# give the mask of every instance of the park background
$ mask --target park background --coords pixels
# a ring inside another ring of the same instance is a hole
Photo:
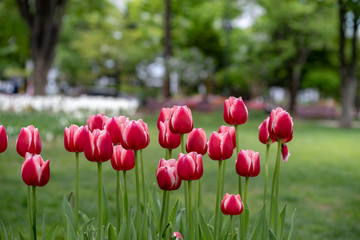
[[[157,142],[156,120],[161,107],[186,104],[193,110],[195,127],[203,127],[208,136],[224,123],[222,116],[223,101],[229,96],[242,96],[249,109],[249,121],[240,128],[240,148],[260,151],[260,158],[264,158],[265,148],[257,139],[257,128],[272,108],[282,106],[294,116],[294,139],[289,145],[291,157],[281,171],[281,203],[288,203],[288,222],[292,211],[296,208],[294,239],[357,239],[360,235],[360,172],[360,153],[358,149],[360,100],[359,67],[359,46],[360,2],[356,0],[279,0],[207,0],[174,1],[170,0],[129,0],[125,1],[95,0],[82,1],[76,0],[1,0],[0,8],[0,123],[5,126],[9,137],[9,149],[0,156],[0,220],[15,232],[27,230],[26,188],[22,181],[20,172],[23,159],[16,154],[15,143],[20,128],[32,124],[38,128],[43,142],[42,157],[51,160],[51,182],[39,191],[39,218],[45,211],[48,227],[59,221],[62,198],[74,189],[73,155],[65,151],[63,144],[63,129],[73,123],[84,125],[89,114],[104,113],[110,116],[123,114],[135,119],[142,118],[149,124],[151,143],[145,151],[148,186],[155,194],[161,194],[156,184],[155,171],[163,152]],[[90,216],[96,216],[95,167],[81,155],[80,192],[80,209]],[[211,216],[214,204],[216,164],[205,156],[203,188],[205,213]],[[262,201],[263,174],[249,185],[249,202],[251,209],[260,209]],[[108,163],[104,175],[110,210],[115,210],[115,173]],[[236,173],[228,163],[225,191],[236,193]],[[114,221],[116,212],[110,211],[110,220]],[[272,149],[271,156],[274,164],[276,151]],[[182,198],[182,190],[173,199]]]

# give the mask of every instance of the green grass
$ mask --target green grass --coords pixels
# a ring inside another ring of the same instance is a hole
[[[302,121],[295,119],[294,138],[288,145],[291,155],[287,163],[281,165],[280,188],[280,204],[288,203],[287,220],[287,232],[292,211],[296,208],[294,239],[357,239],[360,235],[360,191],[360,170],[359,129],[346,130],[321,126],[316,122]],[[38,190],[38,219],[45,211],[48,228],[60,220],[60,207],[63,196],[68,195],[74,188],[74,168],[75,156],[63,148],[63,128],[71,123],[84,124],[86,119],[82,121],[74,120],[69,117],[34,113],[0,113],[0,123],[6,127],[9,137],[9,146],[5,153],[0,154],[0,218],[7,227],[11,226],[14,232],[21,230],[24,234],[28,235],[27,188],[21,178],[21,167],[23,159],[15,152],[15,141],[21,127],[32,124],[38,127],[43,141],[42,155],[45,160],[50,158],[51,178],[49,184]],[[92,217],[96,217],[97,209],[97,173],[96,164],[88,161],[80,154],[80,210]],[[159,160],[166,153],[158,144],[156,122],[158,113],[152,114],[143,113],[133,117],[137,118],[142,117],[149,126],[151,141],[149,146],[144,152],[145,173],[148,187],[160,195],[161,193],[156,183],[155,172]],[[265,146],[258,141],[258,126],[266,115],[250,112],[250,120],[240,128],[240,149],[249,149],[260,152],[260,160],[263,167],[265,151]],[[217,173],[217,163],[205,156],[202,194],[205,212],[208,219],[214,211]],[[264,175],[262,171],[258,177],[250,179],[248,199],[253,224],[262,204]],[[109,201],[110,213],[110,221],[115,224],[115,185],[116,175],[109,161],[103,166],[103,180]],[[194,112],[194,127],[203,127],[208,136],[224,123],[221,112],[207,113]],[[234,168],[235,155],[226,162],[225,192],[237,193],[237,175]],[[134,170],[128,174],[129,184],[130,205],[135,206],[135,181]],[[276,151],[275,143],[270,150],[270,184]],[[179,190],[171,193],[171,199],[183,198],[184,192],[182,186]],[[41,231],[41,220],[37,228]],[[178,149],[172,155],[177,157]]]

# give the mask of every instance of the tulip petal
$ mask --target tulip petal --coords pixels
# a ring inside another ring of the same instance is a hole
[[[281,146],[281,154],[282,160],[285,164],[290,156],[290,153],[286,144],[284,143],[282,143]]]

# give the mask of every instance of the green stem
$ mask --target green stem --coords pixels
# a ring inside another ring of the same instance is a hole
[[[28,202],[27,200],[28,208],[29,219],[30,227],[30,236],[34,235],[32,233],[32,216],[31,201],[31,186],[28,186],[28,200],[27,198]],[[30,238],[33,239],[33,237]]]
[[[76,223],[75,221],[76,226],[75,226],[77,231],[78,230],[79,222],[79,153],[77,152],[75,153],[76,161],[76,183],[75,190],[75,217]]]
[[[102,236],[102,162],[98,162],[98,240],[101,240]]]
[[[241,229],[241,233],[239,233],[240,239],[242,239],[242,215],[239,215],[239,232]],[[241,177],[239,174],[238,178],[238,182],[239,192],[240,196],[242,196],[242,188]]]
[[[126,175],[126,171],[123,171],[124,183],[124,210],[126,221],[127,226],[126,229],[126,236],[129,234],[127,234],[129,227],[129,221],[128,210],[129,212],[128,207],[128,199],[127,186]]]
[[[184,153],[185,154],[184,137],[184,134],[180,134],[181,140],[181,153]]]
[[[216,199],[215,214],[215,218],[214,235],[214,239],[217,240],[218,238],[218,224],[219,218],[220,200],[220,196],[221,178],[222,161],[219,161],[218,172],[218,177],[217,192]]]
[[[201,184],[202,180],[200,178],[198,181],[198,198],[197,207],[200,211],[201,205],[201,196],[202,198],[201,189]]]
[[[140,205],[140,188],[139,183],[140,185],[139,177],[138,154],[138,150],[136,150],[134,151],[135,155],[135,167],[136,185],[136,189],[137,203],[136,222],[137,223],[136,226],[139,227],[140,223],[140,210],[141,212]]]
[[[279,138],[278,146],[277,159],[276,161],[278,162],[277,167],[278,168],[277,171],[276,185],[275,192],[275,208],[277,212],[279,208],[278,196],[279,194],[279,187],[280,171],[280,167],[281,149],[281,144],[282,140],[280,139]],[[275,214],[275,229],[274,229],[276,234],[278,235],[277,228],[278,214]]]
[[[273,227],[275,234],[277,230],[277,215],[278,207],[275,190],[278,183],[277,182],[279,171],[280,164],[281,144],[281,139],[279,139],[278,142],[278,147],[276,161],[273,178],[272,184],[271,197],[270,216],[270,221],[271,219],[270,225]]]
[[[168,149],[169,159],[173,158],[172,157],[172,149]]]
[[[167,196],[166,203],[165,214],[164,218],[165,224],[165,228],[168,222],[169,210],[170,191],[167,191]]]
[[[230,215],[230,223],[231,227],[230,225],[231,229],[231,238],[229,239],[233,240],[233,215]]]
[[[195,196],[194,209],[194,218],[195,234],[195,239],[199,238],[198,237],[198,214],[199,206],[198,208],[199,199],[200,195],[198,194],[199,192],[199,186],[195,181],[194,186],[195,190],[194,192]],[[197,180],[200,181],[200,180],[201,179]]]
[[[122,216],[121,218],[122,212],[122,195],[120,179],[120,171],[116,171],[116,179],[117,177],[116,186],[116,203],[117,221],[117,229],[118,233],[120,230],[121,222]]]
[[[244,199],[243,204],[244,202],[244,208],[247,203],[247,195],[248,187],[249,177],[246,177],[245,182],[245,186]]]
[[[224,189],[225,175],[226,161],[223,161],[222,171],[221,182],[220,199],[221,201],[221,197],[224,196]],[[223,214],[220,214],[219,217],[219,227],[221,230],[223,222],[223,216],[224,218]]]
[[[162,234],[163,224],[165,212],[167,199],[167,191],[164,190],[163,193],[162,209],[161,211],[160,224],[159,235],[159,239],[162,239]]]
[[[194,232],[193,228],[192,213],[192,208],[191,210],[192,206],[191,205],[192,201],[191,192],[192,194],[191,183],[193,181],[188,181],[188,191],[189,191],[188,195],[189,199],[188,200],[189,208],[188,212],[189,210],[189,225],[190,235],[190,239],[194,239],[194,234],[193,236]]]
[[[37,239],[36,224],[36,211],[37,213],[36,206],[36,186],[32,186],[32,191],[33,197],[32,201],[33,207],[32,211],[33,215],[33,239],[35,240]]]
[[[235,129],[236,145],[236,154],[235,158],[237,159],[240,149],[239,146],[238,127],[238,125],[234,125]],[[241,197],[242,195],[242,186],[241,177],[239,174],[238,179],[238,183],[239,193]],[[242,223],[242,217],[240,214],[239,219],[239,230],[241,229]],[[242,236],[242,232],[241,234],[239,233],[240,238]]]
[[[143,156],[143,152],[141,148],[140,152],[141,166],[142,182],[143,198],[144,203],[143,201],[144,208],[146,205],[147,200],[146,197],[146,191],[145,182],[144,171]],[[145,215],[144,218],[146,217]]]
[[[266,146],[266,150],[265,167],[265,179],[264,194],[264,198],[263,203],[264,207],[262,231],[262,239],[266,238],[265,237],[265,233],[266,229],[265,230],[266,214],[266,204],[267,196],[268,178],[268,162],[269,156],[270,144],[267,144]]]
[[[165,149],[165,160],[168,160],[169,159],[168,150],[170,149]]]
[[[242,234],[241,234],[243,238],[243,239],[247,239],[247,238],[246,234],[247,236],[248,225],[244,225],[246,224],[245,215],[246,214],[243,214],[241,215],[243,219],[242,220]],[[249,177],[246,177],[245,184],[244,198],[243,200],[244,208],[248,207],[247,206],[247,199],[248,187]]]
[[[189,214],[188,209],[189,209],[188,196],[188,184],[185,184],[185,189],[184,187],[185,191],[185,201],[186,217],[186,222],[189,223],[189,217],[190,219],[188,212]]]

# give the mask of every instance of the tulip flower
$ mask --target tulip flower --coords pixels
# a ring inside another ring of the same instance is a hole
[[[85,156],[89,161],[96,162],[103,162],[107,161],[112,157],[113,151],[113,146],[110,135],[106,130],[102,130],[96,129],[92,132],[88,132],[88,136],[85,138],[84,151]]]
[[[223,116],[226,123],[230,125],[241,125],[245,123],[246,123],[248,116],[248,111],[241,97],[237,98],[233,97],[229,97],[224,103],[224,112]]]
[[[135,164],[135,158],[134,151],[124,149],[121,145],[117,145],[113,147],[113,154],[111,158],[111,164],[114,170],[119,171],[128,171],[134,168]]]
[[[193,120],[192,116],[191,111],[187,106],[174,106],[173,108],[173,112],[170,119],[170,129],[173,133],[184,134],[191,132],[193,128]]]
[[[18,138],[16,142],[16,150],[20,156],[25,157],[26,153],[28,152],[34,154],[40,154],[41,150],[41,141],[38,129],[36,128],[32,125],[29,126],[25,128],[22,128],[19,134]]]
[[[160,123],[162,122],[169,121],[171,116],[173,112],[173,108],[162,108],[159,115],[157,122],[157,126],[160,131]]]
[[[188,135],[186,143],[186,150],[188,153],[191,152],[195,152],[202,155],[205,155],[207,151],[207,137],[205,131],[201,128],[196,128],[192,130]]]
[[[260,166],[259,153],[251,150],[240,150],[236,162],[236,171],[240,176],[247,177],[257,177],[260,172]]]
[[[82,126],[78,127],[77,125],[71,125],[68,129],[67,126],[64,130],[64,145],[66,150],[70,152],[83,152],[84,150],[84,144],[88,134],[88,131],[86,126]]]
[[[139,121],[130,120],[126,120],[121,126],[121,144],[125,149],[132,150],[138,150],[143,149],[147,147],[150,141],[148,127],[146,123],[144,123],[142,119],[137,120]]]
[[[239,215],[242,213],[244,206],[244,205],[241,199],[240,194],[234,195],[235,194],[228,195],[230,194],[226,193],[223,198],[221,204],[221,210],[224,215]]]
[[[264,144],[271,144],[272,142],[270,138],[270,134],[268,129],[269,117],[268,117],[259,125],[258,130],[259,128],[259,141]]]
[[[210,137],[208,144],[208,154],[211,159],[216,160],[224,160],[228,159],[232,156],[233,152],[233,141],[231,136],[229,132],[218,133],[214,132],[213,132]]]
[[[48,159],[45,163],[44,161],[40,155],[32,155],[34,154],[27,153],[25,157],[25,161],[23,163],[21,172],[24,183],[28,185],[29,186],[34,186],[43,187],[49,182],[50,176],[49,160]]]
[[[173,235],[174,238],[175,236],[175,240],[179,240],[179,239],[183,240],[183,239],[182,235],[178,232],[174,232]]]
[[[229,132],[229,133],[231,136],[233,144],[233,148],[237,147],[236,146],[236,142],[235,127],[232,127],[223,125],[219,127],[218,133]]]
[[[178,158],[177,169],[178,174],[180,178],[180,179],[188,181],[195,180],[197,180],[201,178],[203,174],[203,168],[202,155],[195,152],[192,152],[185,155],[185,154],[180,153]]]
[[[270,138],[275,141],[277,141],[281,138],[283,142],[288,142],[292,139],[293,129],[293,123],[292,118],[288,112],[279,107],[277,108],[271,112],[269,120],[268,127],[270,135]]]
[[[117,144],[121,142],[121,124],[125,122],[128,119],[124,116],[117,116],[110,119],[109,118],[105,124],[104,129],[108,131],[114,144]]]
[[[4,152],[7,148],[8,143],[8,139],[5,128],[2,124],[0,127],[0,153]]]
[[[281,146],[281,154],[282,160],[285,164],[290,156],[290,153],[286,144],[284,143],[282,143]]]
[[[156,171],[156,178],[159,186],[161,190],[171,191],[176,190],[180,187],[181,183],[181,180],[178,174],[177,169],[177,160],[173,159],[166,160],[162,158],[159,163],[158,167]]]
[[[158,138],[160,146],[167,149],[173,149],[177,148],[180,144],[180,134],[176,134],[170,131],[169,125],[169,121],[167,120],[163,122],[159,122],[159,138]]]
[[[103,114],[97,114],[95,115],[90,115],[87,120],[87,124],[89,128],[90,131],[92,131],[96,129],[103,130],[104,130],[104,127],[109,118]]]

